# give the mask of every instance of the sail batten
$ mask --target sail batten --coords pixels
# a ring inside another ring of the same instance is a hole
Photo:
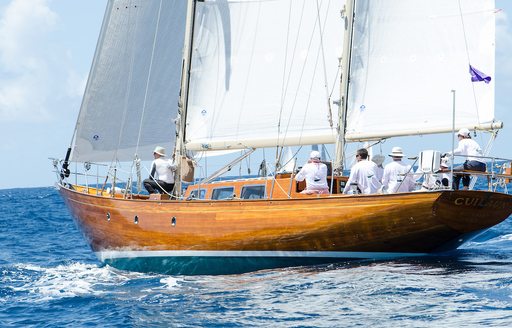
[[[177,112],[182,53],[185,24],[186,2],[177,0],[152,1],[132,0],[110,0],[106,10],[106,15],[79,115],[72,157],[72,161],[94,161],[103,162],[132,160],[136,154],[143,159],[150,159],[155,146],[160,145],[170,148],[174,146],[175,131],[174,122]]]

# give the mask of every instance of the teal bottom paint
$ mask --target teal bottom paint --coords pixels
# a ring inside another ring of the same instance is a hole
[[[210,275],[237,274],[266,269],[322,264],[340,262],[344,260],[340,258],[307,258],[299,257],[295,258],[269,257],[186,257],[137,257],[127,258],[105,259],[104,263],[121,270],[176,275]],[[354,258],[349,259],[354,261]]]

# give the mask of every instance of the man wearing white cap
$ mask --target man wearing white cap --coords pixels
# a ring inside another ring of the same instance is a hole
[[[459,141],[458,146],[453,152],[453,154],[458,155],[466,156],[466,159],[462,166],[454,167],[454,171],[468,170],[486,172],[486,165],[484,160],[479,157],[483,156],[481,148],[475,140],[471,139],[470,132],[467,128],[462,128],[458,131],[457,136]],[[470,180],[470,175],[466,174],[462,175],[454,175],[453,180],[453,188],[458,191],[460,181],[462,178],[463,189],[466,190],[469,188]],[[448,151],[447,155],[451,155],[452,153]]]
[[[373,194],[378,192],[381,187],[381,183],[377,173],[378,165],[374,162],[368,160],[368,152],[366,148],[357,149],[356,156],[357,163],[353,165],[350,171],[350,175],[343,191],[344,194]]]
[[[168,193],[172,193],[174,186],[174,172],[177,168],[174,162],[169,159],[165,159],[165,148],[157,146],[153,152],[154,158],[151,166],[151,170],[150,177],[144,180],[143,183],[146,190],[151,194],[167,192]]]
[[[383,185],[383,189],[386,193],[407,192],[413,191],[415,188],[415,182],[413,178],[410,174],[411,166],[406,164],[401,161],[404,156],[403,151],[401,147],[393,147],[392,152],[388,155],[392,157],[393,161],[385,166],[384,169],[382,185]]]
[[[306,180],[306,189],[302,191],[302,193],[311,194],[320,194],[329,193],[327,182],[327,166],[320,161],[321,157],[319,151],[312,151],[308,163],[303,166],[299,172],[295,177],[296,181],[302,181]]]

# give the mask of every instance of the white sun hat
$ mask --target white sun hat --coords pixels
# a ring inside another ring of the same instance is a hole
[[[460,136],[458,135],[465,137],[465,138],[470,137],[470,133],[469,129],[465,128],[461,128],[457,133],[457,136]]]
[[[320,152],[316,151],[312,151],[310,154],[310,159],[320,159],[321,157]]]
[[[159,154],[161,156],[166,156],[165,153],[165,148],[164,148],[160,146],[156,146],[154,150],[154,153]]]
[[[389,156],[394,157],[404,157],[403,151],[401,147],[393,147],[391,153],[390,152]]]

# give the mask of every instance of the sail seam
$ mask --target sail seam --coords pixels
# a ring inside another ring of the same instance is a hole
[[[247,70],[247,74],[241,100],[240,108],[240,112],[238,116],[236,136],[238,136],[239,132],[240,123],[242,115],[241,114],[245,105],[245,101],[247,93],[247,89],[248,85],[247,81],[249,81],[249,77],[250,77],[253,65],[254,51],[256,42],[253,42],[251,52],[249,63],[249,66]],[[253,38],[253,40],[256,40],[256,37],[258,33],[258,27],[260,23],[260,21],[261,3],[258,3],[258,8],[256,16],[257,18],[257,22],[256,27],[254,31]],[[214,125],[212,119],[212,126]]]
[[[303,65],[300,75],[292,105],[290,115],[288,119],[288,123],[283,137],[283,145],[288,132],[291,121],[292,115],[294,111],[295,105],[297,101],[298,91],[303,80],[304,73],[307,65]],[[301,140],[303,134],[307,113],[308,115],[309,102],[311,95],[311,89],[313,88],[314,78],[316,75],[316,68],[318,64],[319,54],[317,53],[315,64],[315,69],[313,70],[314,74],[311,80],[310,89],[308,95],[308,100],[306,104],[306,109],[304,112],[304,114],[299,140]],[[309,57],[311,48],[313,42],[314,34],[316,33],[317,23],[319,29],[321,25],[320,17],[317,16],[309,42],[305,59],[306,62]]]
[[[319,23],[319,27],[320,49],[322,57],[323,70],[324,76],[324,82],[326,94],[330,125],[332,128],[332,120],[330,116],[331,112],[330,107],[330,98],[327,77],[327,69],[325,55],[324,42],[323,44],[324,34],[322,27],[322,25],[323,24]],[[319,2],[318,0],[316,1],[317,13],[317,18],[320,22],[320,11]],[[327,11],[330,5],[330,1],[328,1],[327,9]]]
[[[124,100],[124,107],[121,120],[121,126],[119,130],[119,133],[117,142],[117,146],[114,151],[112,155],[111,161],[111,165],[117,160],[123,133],[126,121],[127,110],[128,104],[128,99],[131,93],[132,81],[133,73],[133,69],[135,58],[134,53],[132,52],[128,79],[127,79],[126,83],[127,85],[127,89]],[[128,7],[129,8],[128,17],[130,17],[132,10],[132,6],[131,1]],[[131,43],[135,45],[135,34],[132,34]],[[137,31],[138,21],[138,17],[135,21],[135,26],[134,30]],[[125,52],[129,45],[127,41],[124,48]],[[128,23],[132,20],[128,19]],[[134,15],[137,16],[137,14]]]
[[[162,0],[161,0],[158,12],[158,17],[157,19],[155,32],[153,40],[151,57],[150,62],[148,75],[147,77],[145,90],[142,110],[140,123],[135,152],[137,155],[139,146],[142,130],[147,101],[148,92],[150,80],[151,80],[152,70],[156,45],[158,34],[161,16],[162,6]]]
[[[280,142],[281,126],[285,100],[290,81],[294,61],[301,29],[302,29],[302,19],[304,15],[305,1],[303,1],[302,6],[300,13],[301,13],[299,23],[300,21],[296,35],[293,49],[291,59],[290,65],[287,78],[286,79],[287,72],[288,44],[290,33],[291,11],[292,7],[290,2],[290,7],[288,20],[287,31],[287,36],[285,56],[285,62],[283,72],[283,81],[284,85],[282,86],[281,101],[279,114],[277,126],[277,137],[276,142],[277,146],[276,151],[275,167],[277,168],[278,164],[281,160],[283,152],[283,146]],[[285,131],[289,130],[289,124],[288,124]],[[286,137],[286,132],[283,141],[283,143]]]

